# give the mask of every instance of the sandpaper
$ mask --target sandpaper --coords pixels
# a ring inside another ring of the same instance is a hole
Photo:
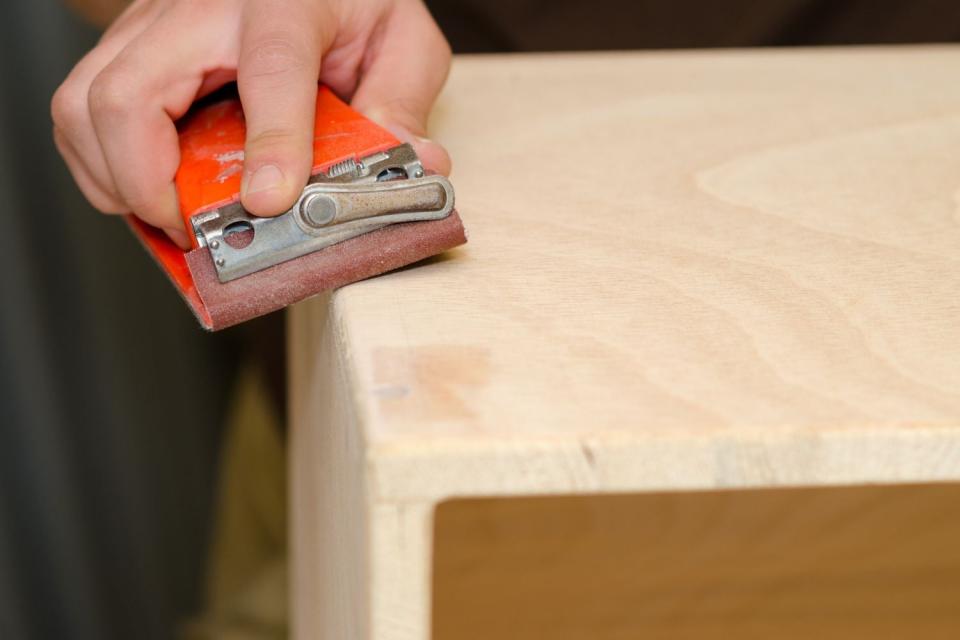
[[[208,250],[200,248],[188,251],[186,261],[206,313],[204,318],[197,307],[191,306],[201,323],[211,330],[219,330],[278,309],[322,292],[406,266],[465,243],[465,232],[459,215],[455,211],[443,219],[397,224],[364,234],[318,251],[225,283],[220,283]]]

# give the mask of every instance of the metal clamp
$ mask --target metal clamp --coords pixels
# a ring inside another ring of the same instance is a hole
[[[406,144],[358,160],[346,160],[313,177],[291,209],[276,217],[258,217],[250,214],[238,203],[192,216],[191,223],[199,244],[209,249],[220,282],[227,282],[391,224],[444,218],[453,211],[454,192],[449,180],[440,176],[426,176],[413,148]]]

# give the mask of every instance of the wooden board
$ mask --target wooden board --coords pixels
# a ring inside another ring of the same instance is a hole
[[[960,48],[919,48],[787,50],[460,57],[436,110],[432,133],[452,151],[458,203],[471,243],[437,260],[349,287],[294,308],[291,320],[294,516],[295,575],[298,637],[428,638],[433,511],[436,504],[451,497],[610,493],[960,480],[960,83]]]
[[[356,403],[370,446],[410,464],[383,478],[382,491],[398,496],[517,491],[622,489],[957,478],[960,464],[960,85],[949,81],[960,67],[960,51],[952,47],[747,52],[566,55],[459,58],[432,128],[455,157],[454,184],[471,243],[440,261],[346,288],[334,295]],[[450,466],[419,463],[444,455]]]

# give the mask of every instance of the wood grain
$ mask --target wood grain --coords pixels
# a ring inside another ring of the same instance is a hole
[[[435,497],[447,493],[497,493],[502,483],[537,490],[709,486],[954,479],[960,469],[960,109],[960,86],[942,81],[960,67],[960,50],[946,47],[709,53],[606,54],[459,58],[432,129],[457,160],[453,180],[471,244],[439,261],[345,288],[333,297],[342,314],[358,404],[371,447],[408,464],[408,471],[383,475],[383,491],[395,496]],[[523,463],[538,450],[555,465],[531,482]],[[686,460],[677,474],[661,463],[664,456]],[[423,478],[425,459],[438,475]],[[452,462],[444,468],[433,466],[439,456]],[[591,449],[593,465],[579,451]]]
[[[290,469],[291,504],[290,525],[292,555],[290,571],[295,602],[292,613],[292,631],[296,638],[370,638],[370,609],[367,570],[369,562],[367,486],[364,479],[363,447],[350,404],[350,393],[335,340],[334,320],[327,311],[329,304],[317,304],[289,316],[288,332],[298,338],[297,348],[290,350],[290,392],[291,396]]]
[[[301,570],[316,572],[295,597],[302,607],[316,606],[318,594],[343,584],[360,602],[300,625],[298,636],[420,640],[429,637],[431,530],[433,506],[448,498],[960,481],[960,173],[960,49],[953,47],[835,49],[460,57],[436,110],[431,135],[447,145],[455,161],[453,180],[470,244],[422,265],[352,285],[292,310],[293,424],[295,508],[306,514],[295,536],[295,553],[327,558]]]

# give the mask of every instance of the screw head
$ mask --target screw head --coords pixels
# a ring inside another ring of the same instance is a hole
[[[218,240],[214,240],[210,242],[210,247],[215,250],[219,248],[220,244]]]
[[[216,261],[217,266],[223,267],[225,264],[225,260],[222,258],[217,258]]]

